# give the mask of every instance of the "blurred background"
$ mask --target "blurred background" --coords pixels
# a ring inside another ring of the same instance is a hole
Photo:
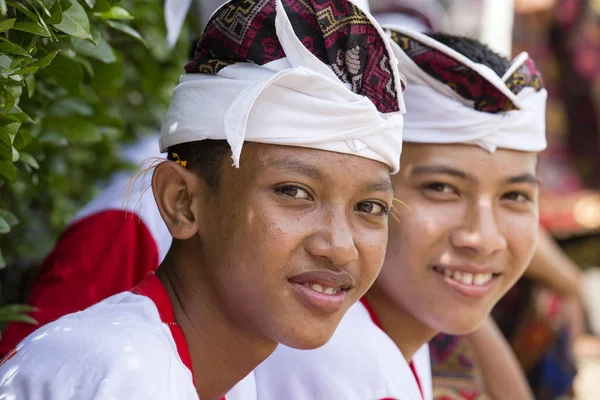
[[[162,0],[0,0],[0,307],[0,330],[10,320],[30,321],[25,304],[31,283],[59,236],[78,211],[98,194],[116,173],[131,174],[139,160],[135,148],[148,137],[153,146],[172,91],[204,22],[219,4],[218,0],[170,1],[169,32],[165,23],[165,5]],[[600,0],[371,0],[370,7],[375,14],[405,13],[406,23],[420,30],[439,30],[479,38],[507,57],[526,50],[537,62],[549,93],[547,116],[548,149],[541,156],[539,169],[542,180],[541,223],[550,238],[546,258],[539,260],[493,312],[497,323],[516,355],[538,399],[600,400],[600,268],[600,133]],[[455,398],[488,399],[483,392],[475,396]],[[434,360],[439,364],[449,363],[447,359]]]

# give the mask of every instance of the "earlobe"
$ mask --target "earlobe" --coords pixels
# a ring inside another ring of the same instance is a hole
[[[193,204],[199,189],[199,178],[196,174],[173,162],[169,161],[164,161],[155,168],[152,179],[152,187],[154,196],[161,215],[172,236],[176,239],[184,240],[190,238],[198,232],[198,219],[194,212]]]

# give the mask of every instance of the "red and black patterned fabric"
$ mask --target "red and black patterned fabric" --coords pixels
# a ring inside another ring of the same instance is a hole
[[[454,58],[411,37],[399,32],[391,31],[391,38],[419,67],[429,75],[450,87],[463,98],[474,101],[474,110],[490,113],[498,113],[517,109],[514,103],[500,91],[497,87],[474,70],[463,64]],[[529,59],[506,80],[506,85],[513,93],[518,94],[524,87],[531,87],[538,91],[543,88],[541,75],[537,70],[533,61]]]
[[[342,82],[350,84],[353,92],[365,96],[371,100],[380,112],[385,113],[400,111],[391,64],[384,38],[365,13],[348,0],[283,0],[283,5],[296,35],[306,48],[321,61],[330,67]],[[286,57],[276,33],[275,24],[276,0],[233,0],[218,10],[209,21],[197,48],[195,57],[186,67],[186,72],[215,74],[223,68],[238,62],[248,62],[261,65]]]

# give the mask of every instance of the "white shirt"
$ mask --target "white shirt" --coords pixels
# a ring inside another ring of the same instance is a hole
[[[149,274],[137,289],[142,288],[138,293],[126,292],[115,295],[81,312],[70,314],[42,327],[23,340],[0,365],[0,400],[136,400],[166,399],[183,400],[198,400],[192,375],[189,351],[182,332],[173,322],[173,311],[163,286],[154,274]],[[253,376],[249,375],[225,399],[230,400],[256,400],[256,389]]]
[[[350,308],[330,341],[322,347],[314,350],[298,350],[280,345],[274,353],[254,371],[259,400],[379,400],[384,399],[407,400],[432,400],[431,369],[428,346],[424,345],[412,358],[423,392],[423,396],[409,365],[394,342],[382,331],[372,319],[365,305],[358,303]]]

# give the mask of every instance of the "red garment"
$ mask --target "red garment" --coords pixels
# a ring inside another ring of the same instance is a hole
[[[107,210],[90,215],[68,227],[38,272],[27,300],[27,304],[37,307],[39,311],[29,314],[39,322],[38,326],[24,323],[10,323],[0,339],[0,358],[7,354],[24,338],[38,328],[66,314],[82,310],[117,293],[129,290],[138,284],[148,272],[156,270],[159,263],[159,258],[157,245],[146,225],[134,213],[117,210]]]

